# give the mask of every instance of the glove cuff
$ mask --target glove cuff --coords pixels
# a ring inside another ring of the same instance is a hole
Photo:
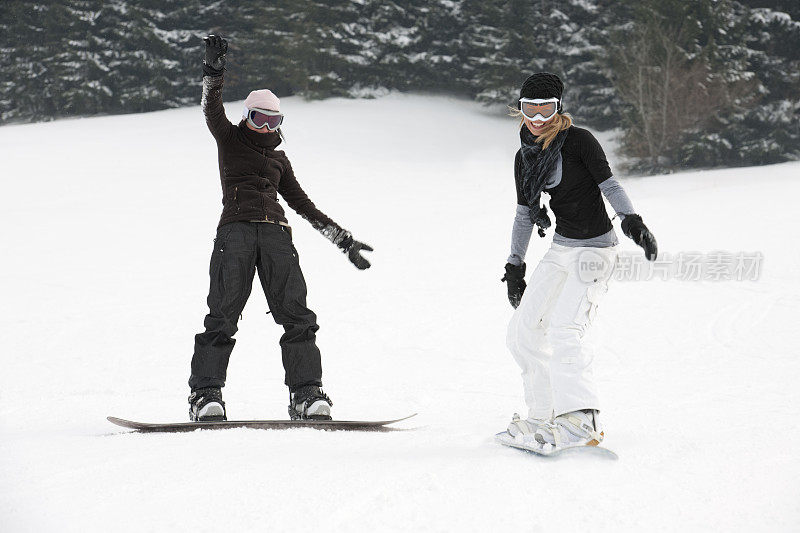
[[[224,67],[221,69],[216,69],[204,61],[203,62],[203,75],[206,76],[216,77],[223,76],[224,71]]]
[[[622,230],[625,235],[632,239],[636,239],[635,238],[632,232],[633,226],[641,228],[645,226],[640,215],[636,214],[628,214],[623,218],[621,225]]]
[[[520,265],[515,265],[511,263],[507,263],[505,266],[505,274],[501,281],[515,281],[524,280],[526,269],[526,265],[524,262]]]
[[[537,209],[531,207],[529,212],[529,216],[532,223],[538,226],[542,229],[545,229],[550,227],[552,223],[548,214],[548,210],[545,206],[541,206]]]
[[[329,224],[319,229],[320,233],[345,252],[349,250],[353,243],[353,238],[351,233],[343,228],[339,228],[330,224]]]

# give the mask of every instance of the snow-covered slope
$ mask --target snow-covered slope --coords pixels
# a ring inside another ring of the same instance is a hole
[[[132,435],[104,421],[107,415],[154,421],[184,420],[193,335],[202,328],[211,244],[220,209],[215,147],[199,108],[1,128],[3,209],[0,325],[0,531],[283,531],[299,527],[313,531],[581,531],[660,530],[772,531],[800,529],[800,455],[797,448],[800,360],[797,356],[800,254],[792,236],[799,222],[800,164],[677,174],[623,182],[665,252],[762,252],[764,270],[758,282],[616,282],[601,307],[594,335],[608,446],[620,454],[619,462],[580,456],[547,461],[496,445],[491,439],[523,405],[519,372],[503,344],[510,312],[501,278],[515,205],[511,167],[518,140],[512,119],[494,116],[462,100],[396,95],[367,101],[285,99],[287,150],[300,181],[320,208],[375,248],[372,270],[361,272],[295,214],[290,213],[313,308],[320,317],[325,384],[338,418],[382,418],[421,413],[403,426],[415,431],[374,434],[238,430],[166,435]],[[287,399],[277,341],[282,330],[271,321],[263,295],[255,289],[242,319],[224,393],[231,418],[285,418]],[[532,243],[527,262],[536,263],[551,236]],[[232,103],[227,114],[236,119],[241,103]],[[624,237],[622,247],[635,254],[638,249]]]

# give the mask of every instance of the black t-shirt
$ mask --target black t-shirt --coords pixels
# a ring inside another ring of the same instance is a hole
[[[544,191],[550,195],[549,205],[556,218],[556,233],[564,237],[576,239],[586,239],[603,235],[613,228],[605,208],[598,184],[611,177],[612,173],[604,152],[596,138],[587,129],[571,126],[561,150],[562,168],[561,180],[557,185]],[[523,175],[521,151],[518,151],[515,158],[515,177],[518,205],[528,205],[522,189]]]

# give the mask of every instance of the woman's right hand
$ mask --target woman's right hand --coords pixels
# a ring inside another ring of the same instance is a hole
[[[501,281],[507,282],[508,296],[509,301],[515,309],[519,306],[521,299],[526,288],[525,276],[526,266],[524,262],[520,265],[514,265],[508,262],[505,266],[505,274]]]
[[[203,63],[205,75],[222,75],[225,64],[225,56],[228,46],[227,40],[219,36],[212,34],[204,38],[205,46],[205,55]]]

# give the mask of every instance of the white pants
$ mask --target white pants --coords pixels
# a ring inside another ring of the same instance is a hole
[[[583,338],[595,315],[598,303],[607,290],[617,257],[617,248],[569,247],[553,243],[530,277],[527,288],[508,326],[507,345],[521,369],[526,403],[529,409],[529,417],[544,419],[581,409],[599,409],[598,397],[592,373],[593,352],[584,345]]]

